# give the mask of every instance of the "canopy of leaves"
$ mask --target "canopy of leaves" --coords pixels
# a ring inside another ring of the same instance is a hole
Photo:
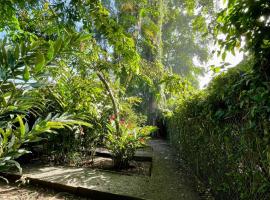
[[[243,48],[241,50],[255,55],[255,58],[257,62],[254,69],[258,70],[261,75],[268,76],[263,78],[267,78],[269,75],[269,67],[270,47],[269,43],[270,31],[270,21],[269,17],[270,11],[270,2],[267,0],[254,1],[234,0],[227,0],[228,7],[219,13],[217,20],[217,25],[215,31],[216,34],[223,33],[227,37],[223,40],[219,40],[218,42],[223,48],[223,52],[229,51],[234,53],[236,48],[240,48],[242,43]]]

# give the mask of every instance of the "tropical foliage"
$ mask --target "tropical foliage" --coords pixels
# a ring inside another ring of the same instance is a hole
[[[6,0],[1,9],[2,18],[1,23],[1,28],[3,40],[1,44],[1,108],[0,106],[2,157],[1,167],[11,163],[20,165],[14,160],[24,153],[30,153],[23,148],[31,147],[30,142],[38,142],[46,138],[49,142],[45,151],[49,152],[59,158],[65,155],[70,151],[94,151],[97,145],[104,142],[102,138],[107,138],[109,116],[115,115],[113,135],[124,139],[125,131],[120,125],[120,118],[129,115],[129,120],[134,120],[134,130],[139,125],[143,125],[143,120],[137,120],[141,114],[134,114],[131,97],[127,95],[123,86],[134,76],[140,77],[140,57],[136,50],[134,40],[111,15],[110,10],[106,9],[100,1],[92,1],[82,2],[72,1],[68,2],[58,1],[49,2],[45,1],[10,1]],[[133,145],[131,147],[123,146],[133,152],[141,145]],[[55,129],[69,128],[56,134],[45,135],[45,133],[55,133]],[[139,141],[138,136],[132,136],[134,140]],[[134,154],[128,156],[129,161]],[[134,97],[134,102],[140,102]],[[126,156],[125,152],[122,156]]]
[[[176,109],[168,120],[168,129],[172,143],[176,146],[198,176],[208,184],[217,199],[270,199],[270,191],[269,129],[269,48],[268,44],[269,36],[269,1],[254,1],[228,0],[226,8],[218,13],[214,33],[221,48],[217,53],[225,59],[229,52],[234,55],[237,50],[245,52],[246,57],[244,61],[234,68],[222,73],[214,79],[204,91],[194,92],[178,99],[175,105]],[[223,33],[225,37],[218,36]]]
[[[48,84],[46,79],[44,79],[42,71],[47,67],[48,63],[52,62],[56,54],[52,54],[51,59],[45,59],[42,53],[46,53],[50,47],[56,47],[57,49],[56,43],[52,42],[49,44],[44,41],[34,41],[28,44],[23,42],[20,43],[16,42],[8,41],[5,38],[1,43],[1,49],[0,53],[1,59],[1,83],[0,87],[1,95],[1,105],[0,109],[1,127],[1,166],[4,167],[14,164],[20,169],[19,165],[14,159],[28,152],[28,151],[20,147],[27,143],[37,141],[41,139],[40,134],[48,132],[52,132],[56,129],[60,129],[75,124],[90,126],[89,123],[78,120],[73,120],[74,116],[63,113],[54,113],[54,117],[51,113],[46,113],[46,100],[43,95],[40,95],[39,90],[43,87]],[[36,120],[34,121],[28,122],[31,115]]]
[[[135,150],[142,147],[146,146],[146,142],[150,137],[150,133],[156,131],[156,128],[151,126],[138,127],[136,124],[128,123],[124,120],[121,120],[120,123],[121,134],[120,136],[116,134],[115,122],[115,118],[113,116],[110,120],[110,124],[108,124],[108,130],[106,147],[111,151],[114,159],[114,165],[118,168],[125,168],[128,166],[128,162],[132,159],[135,154]]]
[[[210,0],[88,0],[84,1],[42,0],[38,1],[2,0],[0,8],[0,169],[16,165],[21,171],[18,158],[38,146],[42,146],[42,152],[50,155],[56,162],[77,159],[79,154],[90,153],[93,157],[96,147],[101,146],[105,147],[112,153],[115,166],[119,168],[127,167],[137,149],[146,145],[148,138],[158,130],[154,125],[166,114],[167,127],[171,141],[178,149],[197,175],[208,184],[217,199],[269,199],[270,184],[269,119],[269,90],[270,24],[269,13],[270,5],[268,0],[249,1],[239,0],[224,0],[224,9],[218,9],[217,2]],[[204,69],[199,66],[205,65],[209,57],[213,38],[216,42],[217,53],[224,61],[229,53],[235,55],[238,51],[245,53],[244,61],[234,68],[217,75],[205,90],[198,91],[198,76],[204,74]]]
[[[168,122],[168,129],[170,133],[171,140],[185,158],[193,168],[197,175],[209,185],[215,195],[219,199],[269,199],[269,191],[270,187],[269,180],[269,139],[268,135],[269,123],[268,118],[269,114],[269,110],[268,106],[269,102],[269,83],[262,83],[256,73],[247,71],[239,66],[237,69],[232,69],[226,74],[219,75],[210,85],[207,90],[192,95],[183,100],[179,101],[175,112]],[[250,68],[247,61],[242,67]]]

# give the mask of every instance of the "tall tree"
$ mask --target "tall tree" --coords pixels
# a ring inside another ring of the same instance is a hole
[[[204,74],[204,68],[198,66],[198,63],[194,64],[194,59],[203,64],[207,61],[209,54],[209,50],[208,48],[209,42],[206,36],[208,32],[206,18],[211,16],[213,6],[211,1],[189,1],[167,0],[167,6],[166,19],[163,24],[163,41],[164,47],[163,52],[163,62],[164,66],[172,69],[172,71],[189,80],[196,86],[198,85],[198,76]]]

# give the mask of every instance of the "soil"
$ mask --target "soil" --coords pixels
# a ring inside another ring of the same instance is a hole
[[[113,164],[113,160],[110,158],[96,156],[92,159],[88,157],[84,157],[80,159],[80,162],[66,162],[60,163],[54,162],[48,158],[45,158],[36,160],[32,160],[29,162],[34,163],[36,163],[43,164],[47,166],[58,166],[75,167],[79,167],[95,169],[117,172],[122,174],[131,175],[135,175],[150,176],[151,174],[151,167],[152,163],[150,162],[135,161],[133,160],[129,162],[129,167],[124,169],[119,169],[115,168]]]
[[[84,162],[82,167],[89,167],[95,169],[99,169],[113,171],[119,172],[124,174],[133,175],[139,175],[150,176],[151,174],[151,162],[147,162],[131,161],[129,163],[129,167],[125,169],[116,169],[114,168],[112,159],[108,158],[100,157],[95,157],[93,163],[90,165],[84,165]]]
[[[115,168],[113,162],[111,153],[105,148],[100,147],[96,149],[96,154],[93,158],[91,155],[91,152],[86,151],[82,152],[78,152],[70,153],[69,156],[61,156],[57,154],[33,154],[24,156],[18,161],[22,164],[26,164],[30,163],[37,164],[41,164],[47,166],[56,166],[75,167],[79,167],[110,171],[117,172],[123,174],[130,175],[134,175],[151,176],[152,158],[152,154],[153,152],[151,147],[145,147],[137,150],[135,155],[134,160],[130,161],[128,168],[120,169]]]

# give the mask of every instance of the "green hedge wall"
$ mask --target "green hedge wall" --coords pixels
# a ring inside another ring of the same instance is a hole
[[[210,187],[214,196],[218,199],[270,199],[270,82],[262,82],[259,76],[251,71],[242,71],[240,67],[230,70],[225,74],[220,75],[212,81],[208,88],[193,95],[184,100],[177,101],[177,107],[172,116],[167,118],[167,130],[169,134],[171,142],[178,150],[180,154],[187,162],[197,175],[200,178]]]

